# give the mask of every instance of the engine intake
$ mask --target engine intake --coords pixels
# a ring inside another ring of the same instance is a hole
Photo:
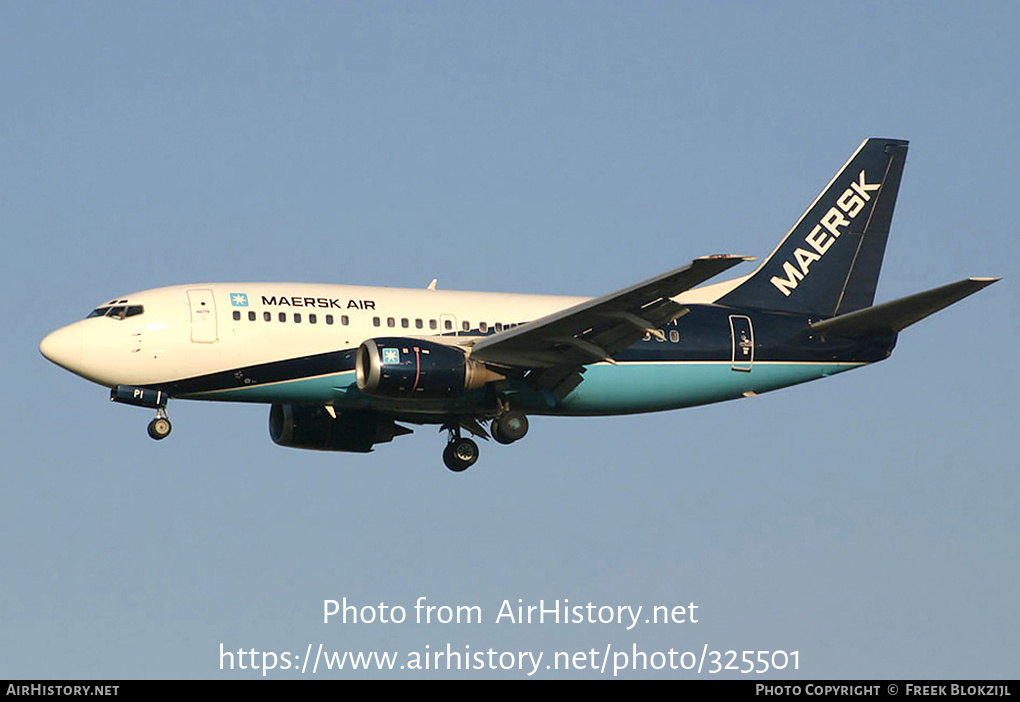
[[[503,376],[489,369],[482,363],[471,359],[459,348],[418,339],[398,338],[378,338],[366,340],[359,347],[356,360],[356,377],[358,389],[367,394],[391,398],[446,398],[459,396],[466,390],[479,388],[490,382],[503,379]]]
[[[396,436],[411,433],[411,429],[398,425],[391,419],[367,411],[350,411],[336,412],[335,418],[321,405],[308,406],[304,405],[272,404],[269,417],[269,434],[276,445],[297,448],[335,451],[370,452],[374,444],[389,442]]]

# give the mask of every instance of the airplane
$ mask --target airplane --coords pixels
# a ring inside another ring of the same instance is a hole
[[[156,410],[147,434],[160,441],[172,431],[166,408],[171,398],[269,404],[269,434],[278,446],[363,453],[412,431],[407,425],[437,424],[448,434],[443,463],[457,473],[476,463],[480,449],[470,435],[508,445],[527,435],[530,415],[597,416],[670,410],[747,397],[858,368],[888,358],[902,329],[996,282],[999,278],[969,278],[879,305],[873,302],[908,147],[906,140],[868,138],[856,150],[771,253],[749,274],[723,282],[702,284],[752,257],[712,255],[598,298],[440,290],[434,281],[422,289],[291,283],[209,283],[158,288],[116,297],[94,308],[86,318],[52,332],[39,343],[42,356],[73,373],[110,389],[110,400]]]

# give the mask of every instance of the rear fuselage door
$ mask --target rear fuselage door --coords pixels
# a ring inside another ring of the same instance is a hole
[[[754,357],[754,344],[752,323],[749,317],[742,315],[729,315],[731,331],[732,347],[731,366],[732,370],[748,372],[752,369]]]
[[[215,303],[213,292],[207,289],[194,289],[187,291],[190,309],[191,331],[191,341],[198,343],[212,343],[218,340]]]

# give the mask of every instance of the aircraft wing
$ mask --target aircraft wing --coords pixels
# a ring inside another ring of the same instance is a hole
[[[611,355],[630,346],[648,333],[660,335],[658,328],[674,320],[686,312],[685,308],[671,298],[746,260],[754,260],[744,256],[718,255],[695,259],[690,264],[609,294],[585,302],[491,336],[476,343],[471,352],[471,358],[500,365],[550,370],[535,371],[535,375],[559,380],[542,382],[544,386],[558,385],[565,377],[577,372],[577,367],[601,361],[613,362]]]

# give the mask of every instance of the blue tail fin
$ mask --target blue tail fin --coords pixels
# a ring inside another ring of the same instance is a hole
[[[865,140],[772,253],[742,284],[719,299],[716,303],[736,307],[769,309],[813,316],[829,317],[872,306],[906,156],[908,141],[872,138]]]

